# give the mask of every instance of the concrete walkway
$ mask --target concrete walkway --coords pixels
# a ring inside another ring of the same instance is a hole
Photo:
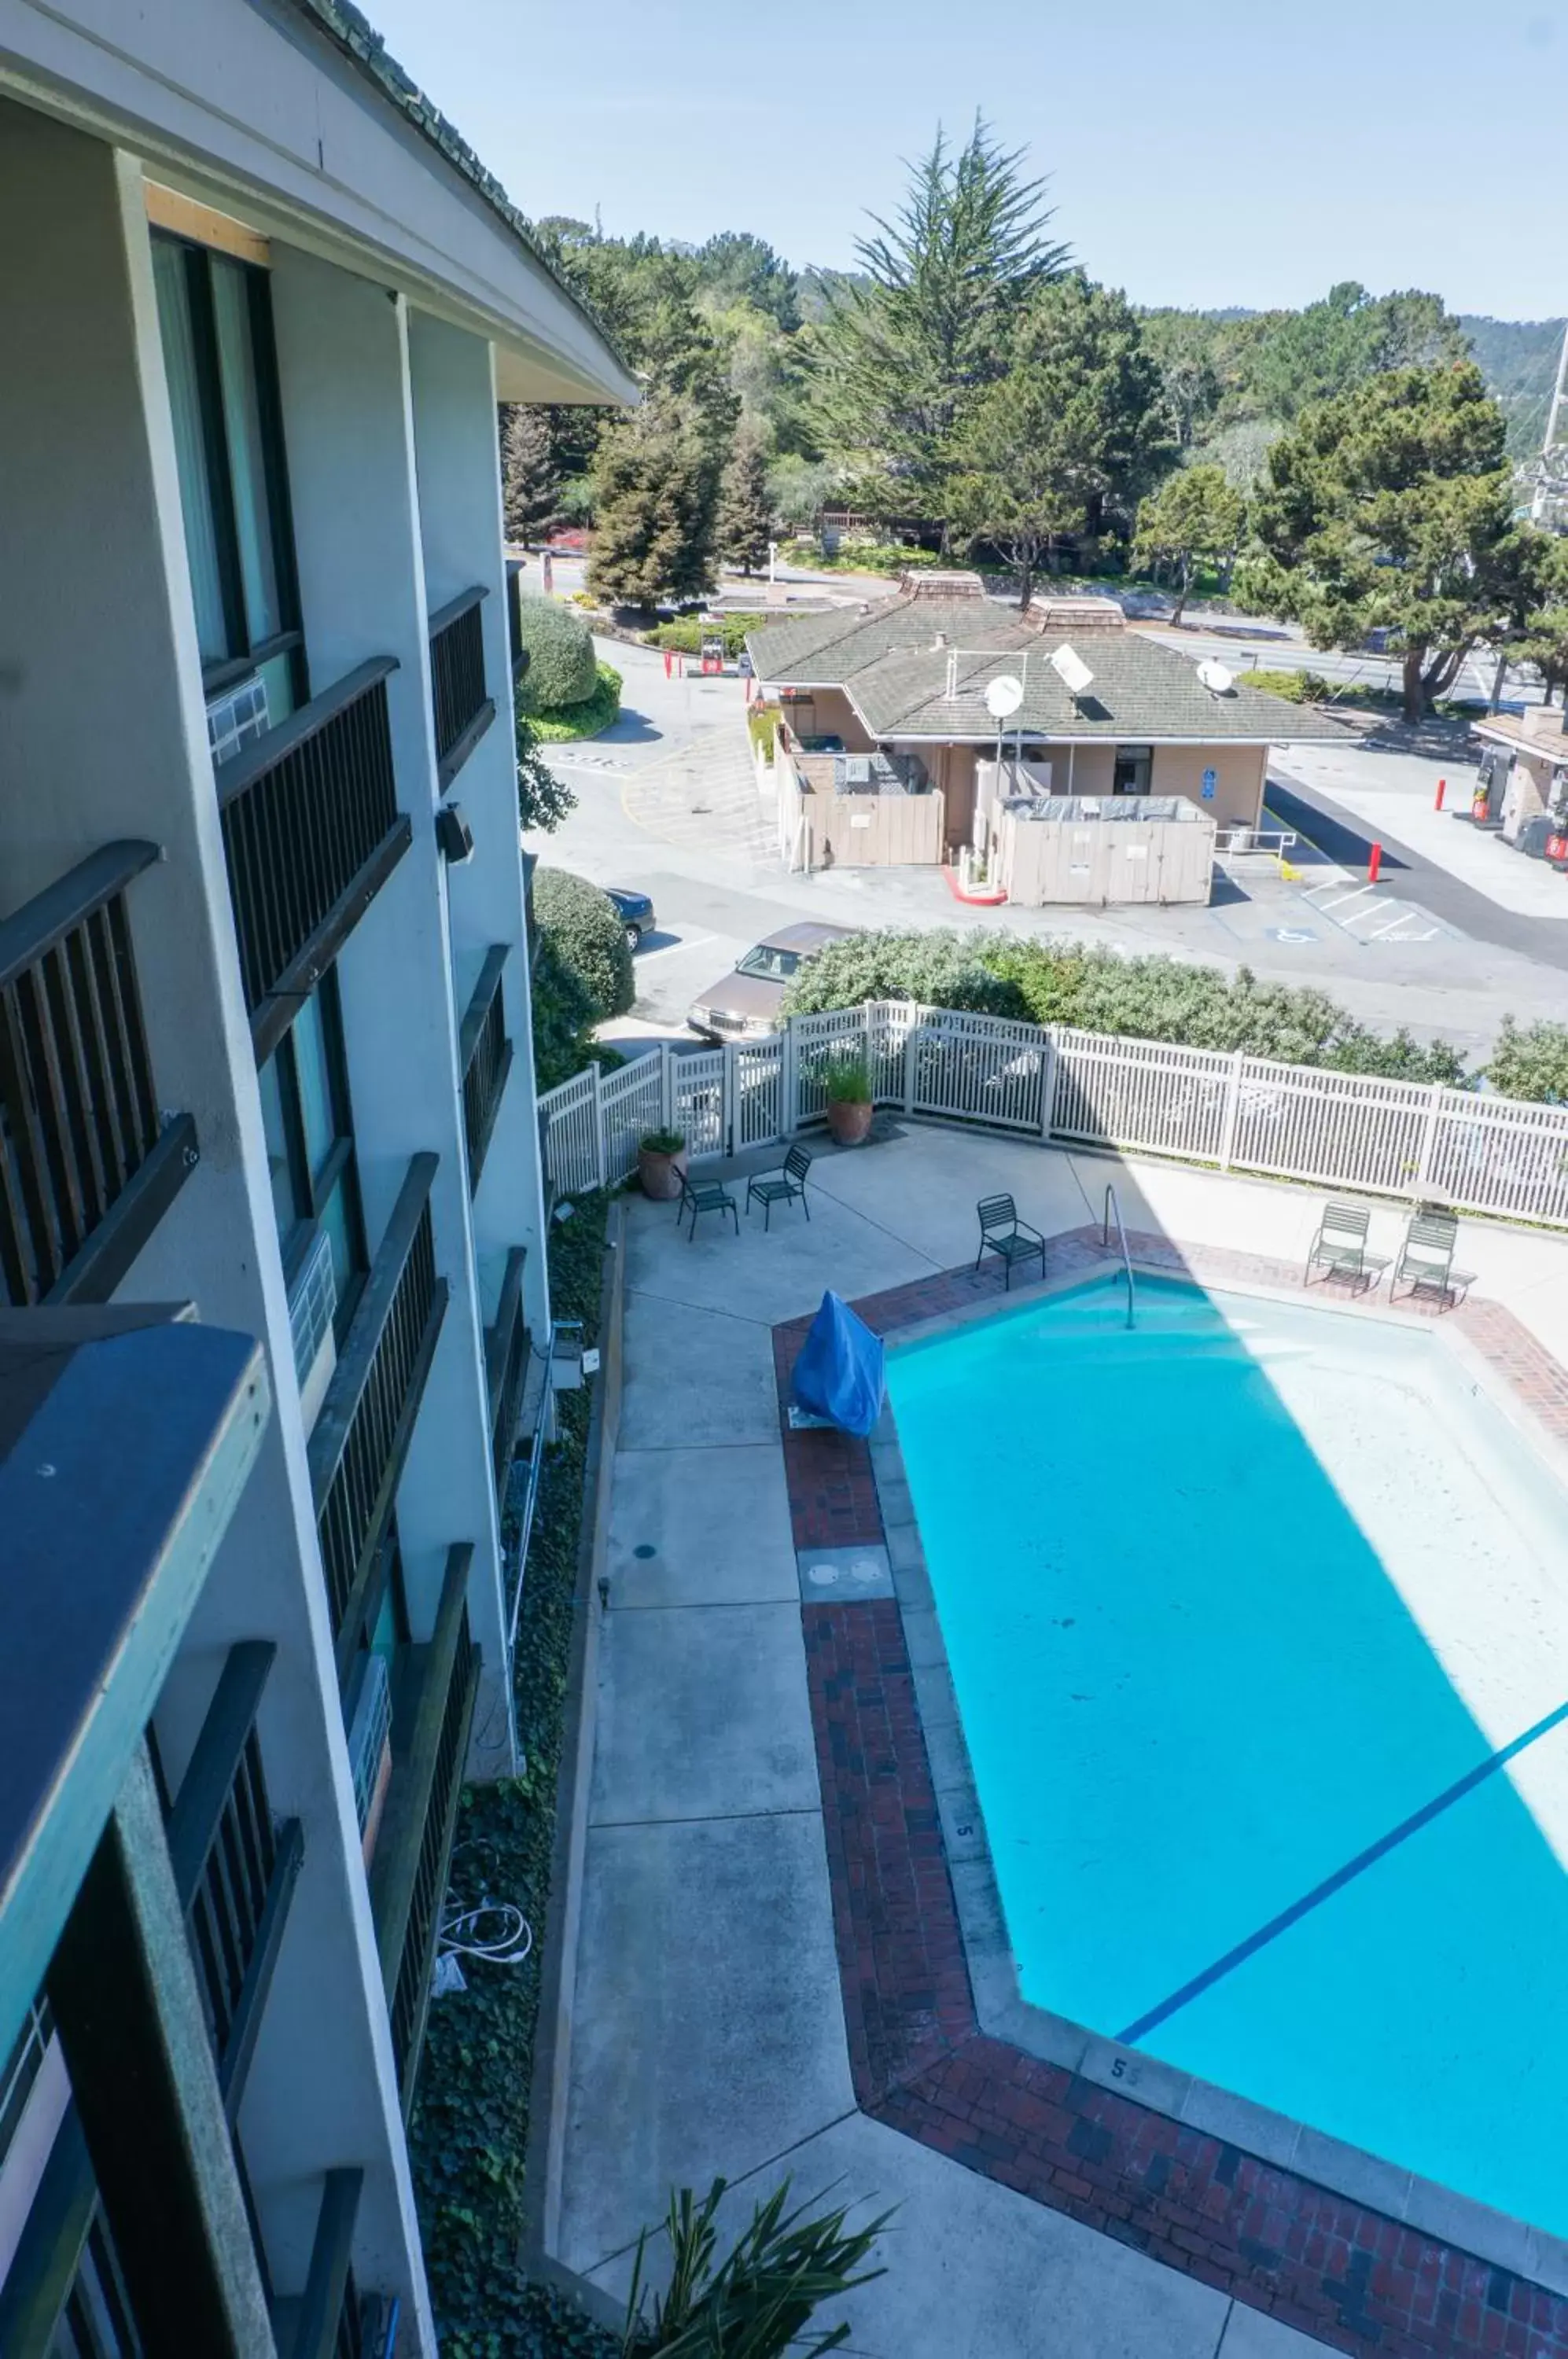
[[[614,1488],[595,1761],[576,1994],[559,2258],[621,2294],[638,2228],[661,2219],[671,2187],[729,2179],[737,2221],[788,2175],[797,2199],[825,2192],[898,2211],[878,2251],[887,2273],[850,2299],[851,2349],[872,2359],[1298,2359],[1321,2347],[1288,2328],[955,2164],[857,2113],[851,2087],[808,1700],[798,1582],[779,1436],[770,1325],[812,1309],[827,1282],[849,1299],[951,1267],[972,1256],[975,1198],[1005,1188],[1048,1234],[1098,1218],[1105,1182],[1114,1180],[1127,1225],[1291,1259],[1304,1254],[1323,1200],[1313,1192],[914,1125],[866,1152],[818,1156],[811,1212],[743,1223],[739,1243],[714,1221],[690,1245],[669,1209],[632,1201],[626,1232],[625,1388]],[[1568,1242],[1467,1225],[1462,1256],[1553,1352],[1568,1357]],[[1392,1205],[1374,1216],[1374,1243],[1390,1250],[1404,1215]]]

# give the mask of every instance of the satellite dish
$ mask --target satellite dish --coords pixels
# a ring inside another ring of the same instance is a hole
[[[992,679],[986,685],[984,701],[992,718],[1000,723],[1018,711],[1023,701],[1024,690],[1021,681],[1013,675],[999,675]]]
[[[1231,691],[1235,684],[1235,677],[1230,669],[1216,659],[1210,658],[1201,661],[1197,667],[1197,679],[1214,695],[1223,695]]]
[[[1094,673],[1068,644],[1062,643],[1049,658],[1051,665],[1074,699],[1083,697],[1093,684]]]

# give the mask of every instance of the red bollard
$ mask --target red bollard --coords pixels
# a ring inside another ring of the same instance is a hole
[[[1378,880],[1382,853],[1381,842],[1375,842],[1370,849],[1367,871],[1367,881],[1369,885],[1376,885]]]
[[[664,652],[664,668],[667,679],[672,676],[672,658],[671,651],[667,648]]]
[[[1443,810],[1446,784],[1446,778],[1440,777],[1437,786],[1434,805],[1434,809],[1440,811]]]

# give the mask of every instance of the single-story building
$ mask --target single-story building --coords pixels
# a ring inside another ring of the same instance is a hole
[[[1520,713],[1496,712],[1475,723],[1475,732],[1486,746],[1476,789],[1486,797],[1486,817],[1500,823],[1504,839],[1513,843],[1523,837],[1527,847],[1540,853],[1549,836],[1568,835],[1568,710],[1527,706]]]
[[[1109,597],[1039,598],[1025,614],[985,598],[977,576],[907,577],[902,595],[873,608],[767,624],[749,635],[747,647],[762,690],[782,706],[779,765],[792,826],[811,864],[886,864],[951,860],[966,847],[987,851],[997,797],[1024,790],[1083,801],[1121,796],[1192,799],[1223,830],[1259,826],[1269,746],[1297,741],[1346,738],[1347,723],[1249,686],[1217,665],[1202,665],[1126,625],[1120,606]],[[998,679],[1017,683],[1011,709],[999,723],[995,708],[1011,694],[986,696]]]

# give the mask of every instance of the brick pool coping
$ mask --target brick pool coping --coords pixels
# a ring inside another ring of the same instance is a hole
[[[1568,2359],[1568,2274],[1552,2267],[1558,2293],[1520,2269],[1474,2254],[1081,2071],[983,2027],[964,1931],[974,1932],[974,1899],[961,1911],[954,1883],[975,1871],[950,1854],[931,1753],[958,1734],[925,1725],[905,1625],[898,1598],[801,1605],[844,2007],[856,2102],[865,2113],[942,2154],[1341,2350],[1405,2359]],[[787,1479],[797,1549],[886,1542],[872,1444],[831,1431],[792,1432],[785,1414],[789,1374],[810,1322],[802,1318],[772,1329]],[[1500,1304],[1473,1299],[1443,1318],[1558,1443],[1568,1444],[1568,1374]],[[1000,1266],[941,1273],[855,1302],[855,1309],[879,1334],[982,1314],[1004,1302]],[[1129,1232],[1128,1247],[1140,1268],[1300,1294],[1300,1269],[1258,1256]],[[1083,1227],[1050,1240],[1050,1287],[1106,1268],[1098,1228]],[[1550,2240],[1497,2220],[1544,2263]],[[1014,1288],[1018,1302],[1042,1289]]]

